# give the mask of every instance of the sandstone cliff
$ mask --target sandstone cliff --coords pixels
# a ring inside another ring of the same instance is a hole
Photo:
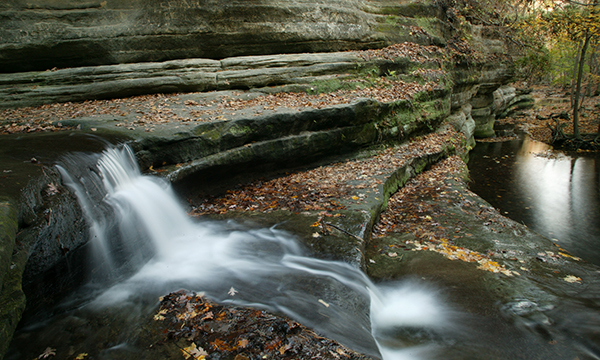
[[[265,0],[241,1],[191,0],[83,0],[10,0],[0,3],[0,72],[16,72],[69,67],[198,58],[218,59],[231,56],[310,52],[324,52],[354,49],[376,48],[408,40],[424,43],[443,43],[442,24],[434,22],[430,36],[416,36],[410,29],[424,22],[415,20],[415,16],[437,18],[440,10],[430,4],[417,2],[401,5],[381,1],[347,0],[310,1],[306,0],[281,1]]]

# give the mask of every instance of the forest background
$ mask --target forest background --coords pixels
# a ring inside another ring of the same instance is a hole
[[[552,120],[545,124],[551,134],[541,139],[566,148],[599,150],[600,124],[598,114],[600,106],[594,98],[600,96],[600,63],[599,59],[600,35],[600,5],[598,0],[488,0],[479,1],[458,0],[463,2],[457,6],[463,9],[460,16],[474,24],[479,23],[490,26],[495,26],[498,32],[512,44],[522,56],[516,62],[516,70],[524,88],[551,88],[553,92],[560,92],[569,98],[567,111],[548,112],[543,116],[538,115],[534,120]],[[586,107],[591,110],[590,114],[584,112],[584,125],[582,129],[582,114]]]

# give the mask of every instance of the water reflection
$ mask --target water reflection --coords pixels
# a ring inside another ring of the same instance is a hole
[[[524,223],[534,230],[551,239],[574,254],[600,266],[600,221],[599,170],[598,163],[600,159],[599,155],[566,155],[550,151],[548,145],[525,138],[521,140],[502,143],[481,143],[471,152],[469,166],[472,181],[471,189],[505,214],[513,219]]]

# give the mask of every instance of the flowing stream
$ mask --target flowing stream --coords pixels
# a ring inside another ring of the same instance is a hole
[[[131,149],[124,147],[107,149],[100,155],[74,155],[67,158],[59,169],[67,185],[75,191],[89,223],[96,256],[95,271],[96,277],[85,290],[86,294],[94,293],[93,299],[78,303],[78,319],[83,309],[91,313],[138,303],[155,305],[159,296],[183,288],[194,291],[202,291],[217,301],[257,307],[282,313],[355,350],[377,357],[382,354],[385,359],[418,359],[436,346],[425,341],[412,346],[397,343],[392,334],[400,329],[416,329],[422,331],[445,332],[452,328],[453,314],[438,298],[435,290],[413,282],[382,285],[374,285],[362,271],[342,262],[321,260],[310,257],[292,234],[274,228],[248,229],[231,223],[199,221],[189,218],[168,184],[162,179],[141,174]],[[128,340],[124,337],[122,346],[128,346]],[[49,326],[48,320],[39,326]],[[56,326],[65,326],[60,320]]]

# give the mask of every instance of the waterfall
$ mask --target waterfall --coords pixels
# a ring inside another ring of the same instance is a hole
[[[124,146],[105,150],[101,155],[70,156],[59,168],[66,184],[74,190],[87,218],[99,268],[117,280],[93,301],[96,306],[113,306],[123,302],[135,301],[140,295],[158,296],[183,288],[195,291],[203,291],[218,301],[257,307],[280,312],[360,352],[389,359],[416,359],[425,346],[408,346],[394,342],[394,333],[403,328],[441,329],[448,326],[450,313],[439,301],[434,291],[413,283],[399,283],[382,286],[373,284],[365,274],[346,263],[310,258],[292,234],[273,228],[251,229],[236,229],[225,223],[189,219],[167,182],[155,177],[141,174],[131,148]],[[232,287],[236,292],[233,297],[228,293]]]

